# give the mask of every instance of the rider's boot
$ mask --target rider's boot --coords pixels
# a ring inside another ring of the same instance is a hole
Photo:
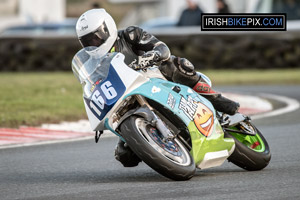
[[[210,86],[210,85],[204,82],[201,82],[201,77],[199,81],[193,88],[193,90],[207,99],[211,102],[216,110],[230,115],[233,115],[238,112],[238,110],[240,106],[240,104],[227,98],[223,96],[219,93],[215,92]]]
[[[230,115],[234,115],[238,110],[240,106],[239,103],[233,101],[227,98],[226,98],[219,93],[215,92],[207,82],[205,78],[201,74],[196,72],[192,63],[187,60],[188,59],[175,57],[173,60],[173,62],[176,67],[177,68],[172,75],[172,78],[175,82],[183,84],[193,88],[193,90],[207,99],[211,102],[216,110]]]
[[[119,161],[123,164],[124,167],[134,167],[138,165],[142,160],[131,150],[127,144],[120,139],[115,149],[115,159]]]

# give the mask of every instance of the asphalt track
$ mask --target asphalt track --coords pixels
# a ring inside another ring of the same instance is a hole
[[[0,199],[123,199],[254,199],[300,199],[300,146],[300,130],[300,109],[296,111],[276,116],[254,120],[254,122],[268,140],[272,154],[271,164],[265,170],[254,172],[249,172],[241,169],[228,162],[219,167],[205,170],[198,170],[194,178],[184,182],[175,182],[167,179],[158,174],[143,163],[134,168],[124,168],[114,159],[113,154],[114,147],[117,141],[115,137],[103,137],[97,145],[91,140],[14,148],[0,149]],[[300,87],[296,86],[252,86],[218,87],[219,91],[236,92],[248,94],[270,94],[281,95],[300,100]],[[273,102],[276,107],[284,106],[277,102]]]

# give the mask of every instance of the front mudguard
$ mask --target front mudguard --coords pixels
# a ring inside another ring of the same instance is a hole
[[[119,127],[122,123],[124,121],[129,117],[133,115],[136,115],[142,117],[147,120],[150,124],[151,123],[154,121],[155,117],[152,111],[145,105],[143,105],[143,106],[136,109],[135,109],[129,111],[124,115],[120,118],[117,128],[119,128]]]

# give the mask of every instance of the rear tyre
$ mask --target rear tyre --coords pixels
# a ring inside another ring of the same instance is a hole
[[[229,161],[242,168],[246,170],[253,171],[260,170],[264,168],[269,164],[271,157],[270,149],[268,144],[266,140],[258,129],[253,125],[249,122],[245,122],[247,126],[248,131],[256,132],[256,136],[251,136],[227,131],[225,134],[226,137],[234,138],[236,147],[232,155],[228,159]],[[241,127],[233,127],[238,129],[241,130]],[[242,131],[246,131],[243,128]]]
[[[171,179],[179,181],[188,180],[193,177],[196,169],[193,159],[188,151],[182,143],[177,139],[165,141],[161,133],[154,127],[147,123],[145,119],[140,117],[135,116],[131,116],[122,123],[120,128],[123,137],[134,153],[153,169],[162,175]]]

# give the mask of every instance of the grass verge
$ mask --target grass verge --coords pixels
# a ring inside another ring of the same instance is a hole
[[[262,85],[279,84],[277,85],[284,84],[300,84],[300,69],[292,69],[270,70],[256,70],[258,69],[250,70],[207,70],[201,71],[212,79],[213,85],[244,85],[248,84],[253,85],[257,85],[264,84]]]
[[[0,73],[0,92],[1,96],[0,101],[0,127],[18,127],[21,125],[37,126],[43,123],[55,123],[63,120],[70,121],[86,117],[82,101],[81,86],[71,72],[67,73],[56,72],[58,73]]]
[[[18,127],[22,125],[37,126],[43,123],[55,123],[63,121],[72,121],[86,118],[86,115],[82,99],[82,93],[81,86],[71,72],[56,72],[52,73],[0,73],[0,127]],[[257,84],[300,84],[300,69],[288,69],[286,70],[242,70],[238,71],[234,70],[207,70],[202,72],[211,78],[214,85]]]

